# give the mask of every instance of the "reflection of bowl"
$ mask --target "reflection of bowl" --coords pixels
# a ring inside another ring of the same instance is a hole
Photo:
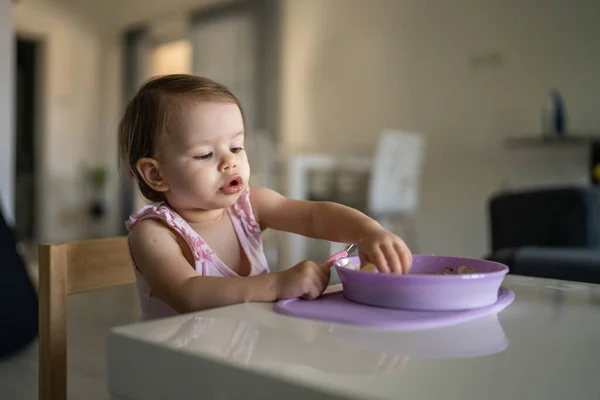
[[[343,293],[348,300],[364,304],[392,308],[420,310],[461,310],[485,307],[493,304],[497,301],[499,288],[509,268],[502,264],[486,260],[426,255],[414,255],[410,273],[405,275],[382,274],[349,269],[344,267],[348,262],[360,264],[358,257],[343,258],[334,263],[344,289]],[[436,275],[446,268],[456,269],[464,264],[474,269],[478,273],[457,275]]]
[[[282,325],[269,326],[263,322],[225,317],[204,317],[194,316],[186,320],[180,319],[182,323],[175,332],[163,343],[172,348],[180,350],[224,359],[233,364],[252,368],[261,367],[281,369],[281,364],[286,364],[286,373],[296,373],[301,374],[316,371],[343,376],[368,376],[400,369],[404,365],[405,357],[393,354],[385,355],[380,351],[361,347],[332,335],[330,327],[325,325],[310,325],[314,328],[308,336],[300,327],[308,325],[291,320]]]
[[[508,345],[508,338],[506,337],[498,318],[498,314],[494,313],[468,322],[437,329],[404,332],[340,328],[334,326],[331,333],[341,340],[350,343],[355,347],[383,353],[390,355],[405,355],[414,358],[440,359],[457,358],[470,358],[491,355],[505,350]]]

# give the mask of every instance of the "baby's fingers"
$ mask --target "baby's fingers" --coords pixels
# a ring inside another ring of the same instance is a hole
[[[399,256],[402,266],[402,273],[407,274],[412,266],[412,253],[403,241],[394,243],[394,248]]]
[[[386,261],[386,257],[384,253],[381,248],[377,247],[370,252],[369,258],[379,271],[383,273],[389,273],[391,272],[387,262]]]
[[[387,263],[391,273],[398,274],[403,274],[403,266],[399,255],[397,252],[393,243],[390,243],[383,246],[383,252],[385,256]]]

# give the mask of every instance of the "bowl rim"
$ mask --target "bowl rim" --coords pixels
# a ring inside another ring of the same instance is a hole
[[[346,274],[355,278],[360,277],[368,279],[389,279],[419,281],[422,280],[431,281],[433,280],[443,282],[454,281],[463,281],[476,280],[488,278],[499,278],[504,276],[510,271],[507,265],[494,261],[465,257],[445,256],[421,254],[417,254],[412,256],[444,258],[456,260],[465,260],[482,261],[499,266],[499,270],[491,272],[481,272],[469,274],[451,275],[423,274],[382,274],[358,270],[348,269],[341,265],[341,261],[358,258],[355,256],[341,258],[332,263],[338,273]],[[369,276],[372,278],[365,278]]]

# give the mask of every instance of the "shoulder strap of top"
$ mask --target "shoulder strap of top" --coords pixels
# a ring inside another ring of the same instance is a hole
[[[201,237],[190,226],[185,220],[166,205],[146,205],[131,216],[126,223],[127,230],[130,232],[137,223],[145,219],[158,219],[175,231],[183,238],[190,247],[195,257],[196,261],[206,261],[213,260],[215,256],[214,252]]]
[[[248,233],[255,234],[260,234],[261,230],[259,225],[255,217],[250,201],[250,189],[246,188],[242,193],[240,197],[237,202],[233,206],[233,214],[238,218],[239,218],[244,228]]]

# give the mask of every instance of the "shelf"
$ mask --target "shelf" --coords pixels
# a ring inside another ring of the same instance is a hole
[[[540,134],[539,134],[525,136],[511,137],[506,138],[504,142],[506,147],[513,148],[557,147],[571,147],[575,146],[588,145],[595,141],[600,141],[600,134],[592,135],[586,134],[588,135],[565,134],[564,136],[544,136]]]

